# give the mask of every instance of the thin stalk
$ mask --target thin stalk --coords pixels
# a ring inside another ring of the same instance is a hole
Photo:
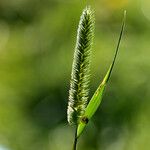
[[[77,140],[78,142],[77,135],[77,126],[76,126],[74,139],[73,150],[77,150]]]

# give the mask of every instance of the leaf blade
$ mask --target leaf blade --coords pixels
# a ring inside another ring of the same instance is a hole
[[[114,57],[112,62],[102,82],[98,88],[97,89],[90,101],[86,108],[86,109],[82,118],[81,119],[80,124],[78,126],[77,133],[77,137],[79,137],[83,131],[86,125],[91,118],[95,113],[100,105],[102,100],[104,91],[108,81],[109,81],[111,75],[115,62],[119,49],[120,44],[124,29],[125,25],[126,13],[126,11],[124,11],[124,15],[120,33],[119,38],[116,49]]]

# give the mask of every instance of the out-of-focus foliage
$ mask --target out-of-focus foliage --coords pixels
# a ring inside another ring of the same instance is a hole
[[[123,10],[127,8],[127,22],[126,29],[114,71],[100,108],[92,120],[89,124],[80,140],[79,147],[83,150],[99,150],[103,149],[108,150],[149,150],[150,145],[149,141],[150,137],[150,108],[149,110],[150,103],[149,99],[150,95],[150,83],[149,79],[150,73],[149,45],[150,33],[150,1],[136,0],[131,1],[127,0],[99,0],[86,2],[77,0],[31,0],[1,0],[0,3],[0,149],[5,150],[70,150],[73,139],[73,132],[67,124],[66,117],[69,84],[74,47],[76,36],[76,31],[80,14],[87,3],[92,5],[95,10],[96,22],[96,28],[91,66],[92,70],[91,95],[92,95],[100,81],[106,72],[112,58],[118,37]]]

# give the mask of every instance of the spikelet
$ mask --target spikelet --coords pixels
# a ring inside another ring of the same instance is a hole
[[[67,109],[68,120],[69,124],[73,124],[77,125],[80,119],[80,118],[83,114],[87,105],[88,96],[89,88],[90,69],[91,49],[94,32],[94,17],[93,12],[90,7],[86,7],[83,11],[82,15],[81,16],[78,28],[77,39],[74,55],[71,77],[69,94],[68,111]]]

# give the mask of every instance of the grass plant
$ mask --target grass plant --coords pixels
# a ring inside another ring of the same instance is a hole
[[[94,13],[90,6],[89,6],[84,9],[80,18],[80,20],[77,33],[77,40],[74,53],[74,57],[73,61],[71,77],[69,95],[69,99],[67,112],[67,116],[69,124],[75,126],[75,135],[74,139],[73,150],[77,150],[77,142],[84,129],[90,120],[97,110],[102,100],[103,95],[107,84],[110,78],[115,62],[118,53],[121,40],[123,32],[125,25],[126,11],[124,12],[124,16],[120,34],[115,53],[113,60],[103,80],[93,95],[90,101],[88,102],[89,85],[90,77],[90,66],[91,58],[92,46],[94,34],[94,23],[95,25]]]

